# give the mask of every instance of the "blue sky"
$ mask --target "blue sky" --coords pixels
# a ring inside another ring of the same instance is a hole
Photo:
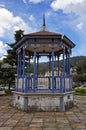
[[[1,60],[4,56],[2,55],[6,55],[6,51],[8,48],[8,47],[6,43],[10,43],[14,42],[14,34],[16,30],[20,29],[24,30],[25,35],[34,31],[38,31],[41,29],[42,25],[42,19],[43,13],[45,13],[46,19],[46,26],[49,31],[51,31],[64,34],[72,40],[76,45],[72,52],[72,56],[80,56],[82,55],[86,56],[86,48],[85,50],[86,44],[86,0],[0,0],[0,58]]]

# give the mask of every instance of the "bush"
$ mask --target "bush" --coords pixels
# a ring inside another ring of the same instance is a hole
[[[12,91],[8,89],[6,91],[5,89],[5,93],[8,95],[11,95],[12,93]]]
[[[86,94],[86,88],[76,88],[74,89],[76,93],[82,94]]]

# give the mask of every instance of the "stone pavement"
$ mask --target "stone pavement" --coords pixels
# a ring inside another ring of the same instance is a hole
[[[86,130],[86,96],[75,96],[75,106],[73,108],[66,112],[43,112],[29,113],[23,112],[10,106],[10,104],[12,97],[8,96],[0,96],[0,130]]]

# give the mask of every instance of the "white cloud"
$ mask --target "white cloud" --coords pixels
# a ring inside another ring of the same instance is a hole
[[[0,42],[0,60],[2,60],[5,56],[6,54],[7,56],[7,51],[6,51],[8,47],[6,43],[5,45],[1,40]]]
[[[39,3],[45,0],[29,0],[29,2],[31,2],[35,4]]]
[[[73,55],[86,55],[86,49],[85,51],[86,41],[86,0],[53,0],[50,6],[51,6],[52,9],[57,13],[56,11],[61,10],[63,14],[63,23],[64,21],[66,22],[65,25],[69,25],[68,26],[71,30],[77,34],[76,36],[78,36],[78,41],[77,38],[75,38],[73,39],[76,39],[76,47],[73,50]],[[65,21],[64,19],[66,13],[67,20]],[[75,35],[73,36],[75,37]]]
[[[71,8],[71,5],[76,5],[81,3],[85,0],[54,0],[51,4],[51,8],[52,6],[53,10],[57,11],[59,9],[63,10],[63,11],[70,6]]]
[[[3,8],[0,8],[0,36],[3,36],[5,32],[6,31],[10,29],[11,25],[12,17],[12,13],[11,13],[7,10]]]
[[[7,37],[10,33],[10,37],[13,37],[14,31],[20,29],[24,30],[26,34],[27,33],[29,32],[29,33],[33,31],[33,29],[26,23],[25,22],[22,18],[18,16],[14,17],[13,13],[4,8],[0,8],[0,37],[4,37],[6,35]]]
[[[77,24],[77,27],[80,31],[83,27],[83,22],[79,22],[81,23]]]
[[[29,18],[29,20],[33,22],[35,19],[33,15],[30,15]]]
[[[14,35],[15,31],[20,29],[24,30],[25,33],[28,33],[29,31],[29,33],[34,31],[36,29],[33,29],[26,23],[25,22],[21,17],[17,16],[15,17],[12,12],[11,12],[4,8],[0,8],[0,38],[4,39],[2,38],[12,41],[14,40]],[[0,42],[0,59],[2,59],[5,57],[2,55],[6,55],[8,53],[6,51],[8,48],[6,44],[2,44],[4,43],[1,41]]]
[[[26,4],[28,2],[25,0],[21,0],[24,1],[22,2]]]
[[[0,4],[0,7],[5,7],[5,5],[4,4]]]

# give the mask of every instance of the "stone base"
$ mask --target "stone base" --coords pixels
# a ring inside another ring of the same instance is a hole
[[[74,103],[73,96],[73,92],[69,92],[60,94],[61,93],[57,94],[59,93],[49,93],[45,94],[41,93],[36,93],[32,94],[28,93],[23,93],[14,91],[13,93],[13,97],[12,104],[13,106],[24,111],[28,111],[26,112],[31,111],[59,111],[63,112],[69,109],[70,108],[72,108]]]

